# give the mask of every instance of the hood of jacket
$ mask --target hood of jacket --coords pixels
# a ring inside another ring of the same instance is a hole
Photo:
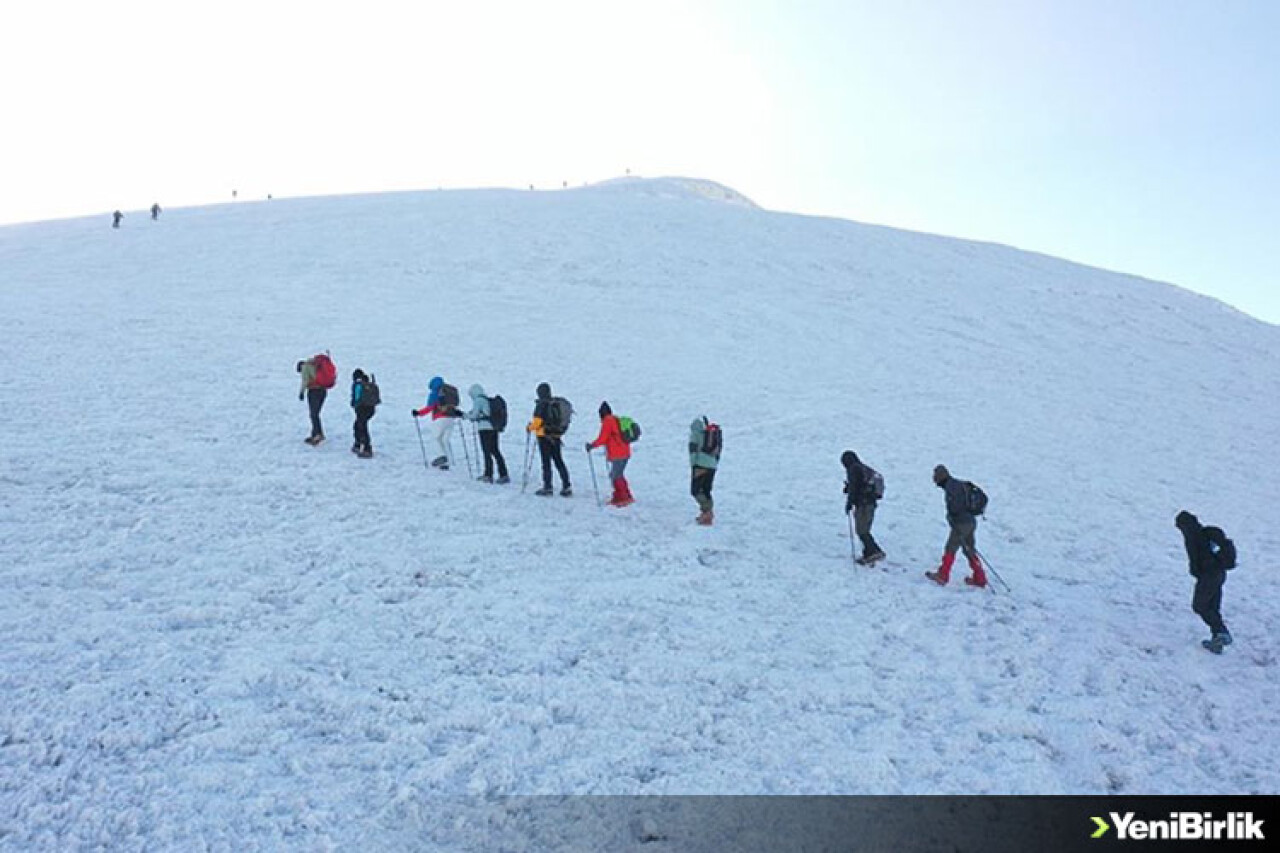
[[[430,391],[435,392],[439,390],[444,383],[443,377],[438,376],[434,376],[430,381],[428,386]]]
[[[473,400],[478,400],[486,396],[483,387],[478,383],[470,386],[468,393]]]

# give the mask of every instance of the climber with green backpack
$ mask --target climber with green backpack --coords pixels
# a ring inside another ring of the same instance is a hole
[[[595,440],[586,444],[588,454],[597,447],[604,446],[607,460],[610,466],[609,474],[613,489],[613,495],[608,502],[610,506],[623,507],[635,502],[623,473],[631,455],[631,443],[639,439],[640,433],[639,425],[629,417],[620,418],[614,415],[608,401],[606,401],[601,403],[598,411],[601,421],[600,432]]]

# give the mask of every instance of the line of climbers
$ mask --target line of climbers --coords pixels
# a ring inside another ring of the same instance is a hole
[[[430,418],[438,453],[428,464],[424,448],[424,464],[442,470],[450,469],[452,432],[459,418],[474,424],[483,460],[483,472],[477,479],[485,483],[509,484],[509,471],[500,447],[500,436],[508,424],[507,402],[499,395],[489,396],[480,384],[470,386],[471,409],[463,412],[458,389],[437,375],[430,380],[424,407],[411,409],[416,426],[420,418]],[[554,395],[548,382],[538,384],[533,412],[526,429],[526,450],[523,470],[526,482],[532,465],[530,439],[535,438],[541,462],[542,486],[534,493],[539,496],[554,495],[553,469],[559,475],[561,496],[570,497],[574,493],[563,455],[563,441],[575,410],[567,399]],[[631,457],[631,445],[640,438],[641,428],[633,418],[615,415],[606,400],[599,405],[600,430],[595,439],[583,445],[587,453],[603,447],[613,492],[607,504],[624,508],[635,501],[624,472]],[[700,511],[695,521],[708,526],[714,523],[713,484],[722,446],[720,427],[703,416],[691,422],[689,444],[691,475],[690,491]],[[320,414],[329,391],[336,383],[337,368],[327,352],[296,363],[301,380],[298,398],[308,402],[311,430],[304,442],[315,447],[326,440]],[[373,449],[368,426],[382,400],[376,378],[357,368],[352,375],[350,404],[355,413],[353,453],[362,458],[372,458]]]
[[[429,465],[445,471],[450,467],[451,433],[458,418],[474,423],[483,455],[482,482],[504,484],[511,482],[499,437],[507,425],[507,404],[501,396],[488,396],[480,384],[470,386],[471,409],[462,413],[458,389],[437,376],[430,379],[425,406],[410,411],[415,420],[430,416],[440,453]],[[1225,571],[1236,567],[1235,546],[1219,527],[1203,526],[1190,512],[1181,511],[1175,524],[1183,534],[1192,575],[1197,579],[1192,608],[1212,630],[1203,646],[1217,654],[1233,641],[1220,613]],[[987,568],[976,546],[977,520],[988,506],[987,494],[974,483],[953,477],[944,464],[933,468],[933,483],[944,492],[949,533],[938,568],[924,574],[938,585],[947,585],[958,550],[964,552],[970,572],[964,583],[975,588],[988,588]],[[575,409],[567,399],[554,395],[548,382],[537,385],[535,405],[526,432],[524,475],[526,483],[532,463],[529,440],[535,436],[541,462],[542,486],[534,494],[545,497],[554,494],[552,468],[559,474],[561,496],[572,496],[572,487],[561,449]],[[845,512],[850,521],[851,544],[855,534],[863,547],[855,562],[869,567],[887,556],[871,534],[876,509],[885,492],[884,478],[849,449],[839,457],[845,471]],[[600,429],[595,439],[584,444],[587,453],[603,446],[613,490],[609,505],[620,508],[635,502],[624,472],[631,457],[631,446],[641,435],[639,424],[629,417],[615,415],[607,400],[599,405]],[[714,524],[712,489],[722,450],[721,428],[703,416],[691,422],[688,445],[691,472],[690,491],[700,510],[696,520],[701,526]],[[312,432],[304,441],[314,447],[325,440],[320,415],[328,390],[336,384],[336,367],[327,352],[296,363],[302,381],[298,397],[308,401]],[[364,459],[373,455],[368,425],[382,399],[375,378],[359,369],[353,371],[350,403],[355,413],[353,453]]]

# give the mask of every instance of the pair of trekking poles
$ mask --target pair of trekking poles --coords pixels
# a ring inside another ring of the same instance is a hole
[[[482,458],[478,436],[478,429],[473,427],[472,432],[468,436],[465,421],[462,427],[462,444],[469,477],[475,477],[477,470],[481,470]],[[430,464],[428,460],[419,420],[416,416],[414,420],[425,468],[430,469]],[[447,457],[451,465],[454,461],[453,444],[453,436],[450,432],[447,448],[448,452]],[[474,444],[474,452],[475,464],[472,463],[472,444]]]
[[[986,571],[1003,587],[1006,592],[1011,593],[1012,589],[994,567],[986,556],[975,547],[974,552],[978,557]],[[849,527],[849,536],[851,544],[851,555],[855,562],[857,561],[856,540],[852,514],[846,513]],[[994,596],[996,592],[993,585],[988,584],[987,588]]]
[[[529,479],[533,462],[533,456],[532,433],[526,431],[526,441],[522,471],[522,478],[521,493],[525,492]],[[587,453],[593,488],[593,494],[598,507],[602,507],[594,463],[594,458],[588,449]]]

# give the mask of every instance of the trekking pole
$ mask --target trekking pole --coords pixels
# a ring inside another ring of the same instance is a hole
[[[468,476],[474,478],[474,472],[472,467],[471,456],[468,445],[469,440],[466,434],[466,427],[463,423],[461,440],[464,451],[464,456],[468,470]]]
[[[525,492],[528,482],[531,465],[531,433],[526,429],[526,440],[522,473],[521,493]]]
[[[482,467],[483,457],[479,439],[479,435],[478,422],[472,422],[471,426],[473,443],[474,457],[476,461],[476,466],[479,471]]]
[[[430,467],[425,449],[425,444],[424,444],[418,416],[413,418],[418,436],[424,464],[424,468],[429,471]]]
[[[594,466],[594,458],[590,450],[585,451],[588,455],[589,465],[593,486],[593,491],[598,508],[602,506]]]
[[[1004,588],[1008,592],[1012,592],[1011,588],[983,553],[978,551],[975,546],[974,551],[990,573]]]

